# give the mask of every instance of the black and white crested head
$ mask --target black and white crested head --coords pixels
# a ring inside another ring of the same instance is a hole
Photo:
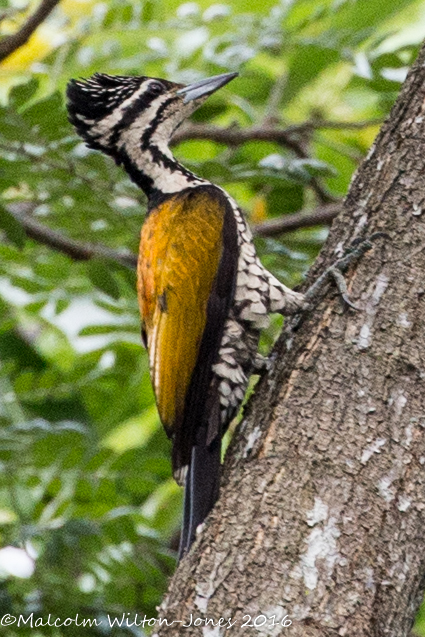
[[[109,152],[114,150],[114,141],[112,133],[116,133],[132,123],[137,118],[141,116],[158,97],[181,87],[168,81],[138,76],[114,76],[97,73],[87,80],[71,80],[68,85],[67,90],[69,120],[90,147]]]
[[[141,76],[114,76],[97,73],[87,80],[70,80],[67,89],[69,119],[88,146],[112,156],[118,164],[123,164],[130,176],[149,196],[153,191],[173,192],[202,181],[180,165],[174,158],[168,146],[171,137],[176,128],[202,104],[210,94],[234,78],[236,73],[224,74],[186,86],[161,79]]]

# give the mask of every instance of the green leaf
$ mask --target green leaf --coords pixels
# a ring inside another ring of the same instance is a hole
[[[289,69],[287,82],[282,99],[283,103],[289,103],[301,90],[305,86],[314,79],[329,66],[339,61],[340,57],[337,49],[327,48],[311,44],[296,47],[291,59]]]
[[[103,443],[106,446],[120,453],[136,447],[143,446],[157,430],[159,422],[157,410],[155,404],[152,407],[146,410],[138,417],[130,419],[120,425],[107,436]]]
[[[135,321],[131,323],[124,322],[113,324],[95,325],[91,325],[81,329],[79,332],[79,336],[93,336],[111,334],[121,334],[125,332],[132,332],[140,334],[140,321]]]
[[[333,25],[335,29],[340,29],[344,28],[348,25],[351,31],[359,31],[362,29],[372,27],[381,23],[407,6],[412,3],[412,0],[391,0],[391,2],[383,3],[382,0],[357,0],[355,3],[349,2],[344,3],[341,11],[338,12],[333,19]]]
[[[70,305],[70,300],[68,299],[61,298],[56,301],[55,308],[55,314],[58,315],[65,311]]]
[[[120,298],[120,292],[118,284],[112,272],[108,260],[104,259],[91,259],[87,264],[87,269],[88,275],[93,284],[100,290],[109,296],[117,300]]]
[[[12,88],[9,94],[9,100],[10,104],[18,108],[22,106],[32,98],[38,89],[39,83],[36,78],[31,78],[29,82],[17,85]]]
[[[20,249],[23,249],[26,241],[26,234],[21,224],[5,207],[0,204],[0,226],[5,232],[8,239],[15,245]]]
[[[147,0],[143,3],[142,14],[142,20],[145,22],[150,22],[153,18],[154,16],[155,4],[152,0]]]
[[[63,107],[63,101],[62,96],[58,93],[54,93],[53,95],[32,105],[22,113],[22,117],[31,128],[35,128],[41,137],[50,140],[55,140],[59,139],[68,132],[72,132],[67,121],[66,113]]]

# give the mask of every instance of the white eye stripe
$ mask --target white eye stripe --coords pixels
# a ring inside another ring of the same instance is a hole
[[[111,135],[115,126],[120,122],[124,111],[128,108],[148,91],[150,81],[143,83],[138,90],[118,105],[109,115],[105,117],[93,128],[93,133],[105,136],[105,139]],[[167,93],[156,97],[142,116],[142,121],[144,121],[144,126],[147,125],[160,105],[168,98]]]

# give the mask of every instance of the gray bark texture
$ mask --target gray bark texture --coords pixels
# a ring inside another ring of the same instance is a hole
[[[425,211],[425,49],[409,74],[391,114],[352,183],[342,214],[334,221],[328,241],[309,275],[309,284],[355,239],[384,231],[389,237],[376,239],[375,247],[346,273],[350,294],[360,311],[343,308],[334,287],[328,286],[315,310],[305,315],[295,330],[295,319],[289,320],[277,346],[277,359],[271,372],[259,383],[226,458],[220,499],[192,549],[176,571],[158,615],[168,623],[184,621],[155,628],[158,635],[212,637],[250,635],[401,637],[408,635],[423,594],[425,570]],[[286,614],[293,623],[287,628],[277,623]],[[228,617],[237,623],[226,631]],[[226,627],[214,625],[222,617]]]

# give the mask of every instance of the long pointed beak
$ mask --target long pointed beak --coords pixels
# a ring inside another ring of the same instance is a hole
[[[208,96],[222,87],[239,75],[237,72],[231,72],[207,78],[191,84],[180,89],[175,93],[184,96],[184,104],[204,96]]]

